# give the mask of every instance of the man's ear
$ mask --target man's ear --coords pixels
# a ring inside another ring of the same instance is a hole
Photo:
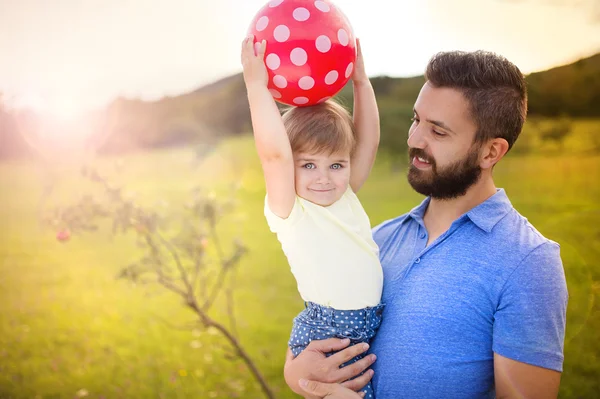
[[[496,163],[500,161],[507,152],[509,148],[509,144],[505,139],[501,138],[495,138],[490,140],[483,146],[483,150],[482,157],[480,163],[480,167],[483,169],[488,169],[493,167]]]

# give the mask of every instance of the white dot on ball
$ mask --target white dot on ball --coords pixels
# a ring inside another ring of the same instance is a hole
[[[280,65],[281,62],[279,57],[275,54],[272,53],[266,56],[266,64],[269,69],[274,70],[278,69]]]
[[[282,0],[273,0],[269,2],[269,7],[273,8],[278,6],[279,5],[284,1]]]
[[[340,43],[344,46],[348,45],[349,41],[348,33],[343,29],[340,29],[338,32],[338,39]]]
[[[305,76],[301,78],[300,78],[298,82],[299,87],[304,90],[309,90],[314,86],[315,82],[313,78],[309,76]]]
[[[347,67],[345,73],[345,77],[347,78],[352,74],[353,68],[353,63],[351,62]]]
[[[309,99],[306,97],[297,97],[293,99],[293,103],[300,105],[302,105],[308,103]]]
[[[319,0],[316,0],[314,4],[317,9],[323,12],[329,12],[330,10],[330,8],[328,4],[323,1]]]
[[[330,85],[334,84],[337,80],[339,76],[339,73],[335,70],[331,70],[333,71],[328,72],[326,76],[325,77],[325,83],[329,85]]]
[[[269,18],[267,16],[263,16],[258,19],[258,20],[255,27],[258,32],[262,31],[267,27],[269,22]]]
[[[315,40],[316,47],[319,52],[324,53],[328,52],[331,48],[331,40],[325,35],[321,35]]]
[[[288,83],[285,77],[281,75],[275,75],[273,78],[273,84],[279,88],[286,88]]]
[[[274,98],[278,98],[278,99],[282,97],[281,93],[278,91],[273,89],[269,89],[269,91]]]
[[[318,103],[322,103],[330,99],[331,97],[329,96],[327,97],[325,97],[318,101]]]
[[[289,28],[285,25],[278,25],[274,30],[274,37],[276,41],[281,42],[285,42],[290,36],[290,32]]]
[[[308,20],[310,16],[310,14],[309,10],[303,7],[298,7],[300,8],[296,8],[293,12],[293,18],[298,21],[301,22]]]
[[[301,66],[305,64],[306,64],[308,56],[305,50],[301,48],[295,48],[291,51],[290,56],[290,58],[292,63],[297,66]]]

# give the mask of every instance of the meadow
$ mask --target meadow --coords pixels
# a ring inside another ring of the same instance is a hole
[[[74,202],[85,193],[97,194],[93,185],[81,178],[78,165],[58,162],[51,167],[34,162],[20,160],[0,162],[0,398],[200,398],[260,398],[264,396],[242,361],[232,358],[223,338],[213,329],[189,326],[196,318],[177,296],[154,284],[137,284],[115,277],[137,252],[135,232],[114,236],[108,228],[73,236],[66,242],[56,241],[56,232],[40,223],[40,208]],[[99,158],[93,162],[104,176],[122,187],[132,197],[166,215],[177,214],[189,198],[189,191],[198,185],[218,196],[227,196],[232,182],[238,185],[234,212],[222,219],[219,228],[224,238],[239,237],[249,250],[238,265],[233,287],[238,337],[268,381],[278,399],[295,397],[283,382],[282,369],[291,320],[303,305],[275,236],[270,233],[263,216],[264,185],[250,136],[225,140],[214,151],[198,161],[196,148],[162,150]],[[515,208],[549,238],[560,243],[570,296],[565,346],[565,359],[560,398],[594,398],[600,390],[600,216],[600,154],[589,150],[588,137],[582,131],[567,138],[560,146],[550,143],[544,151],[511,154],[494,169],[497,186],[505,188]],[[423,199],[407,185],[404,170],[391,167],[387,156],[379,157],[371,177],[359,195],[374,225],[408,211]],[[213,317],[226,320],[224,307],[220,302],[213,310]],[[43,188],[48,179],[55,179],[55,189],[48,197]]]

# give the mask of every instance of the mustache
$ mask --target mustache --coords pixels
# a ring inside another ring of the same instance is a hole
[[[409,148],[409,155],[410,159],[413,159],[414,157],[418,157],[423,159],[429,163],[433,164],[435,161],[432,156],[426,153],[423,149],[415,148]]]

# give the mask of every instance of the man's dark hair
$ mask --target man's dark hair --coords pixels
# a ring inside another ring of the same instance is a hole
[[[466,98],[470,105],[470,112],[475,121],[477,128],[475,143],[482,143],[493,138],[503,138],[508,142],[510,150],[519,136],[526,118],[527,110],[527,92],[525,79],[519,68],[503,57],[490,52],[482,51],[469,52],[457,51],[439,53],[433,56],[427,65],[425,77],[433,86],[452,88],[460,91]]]

